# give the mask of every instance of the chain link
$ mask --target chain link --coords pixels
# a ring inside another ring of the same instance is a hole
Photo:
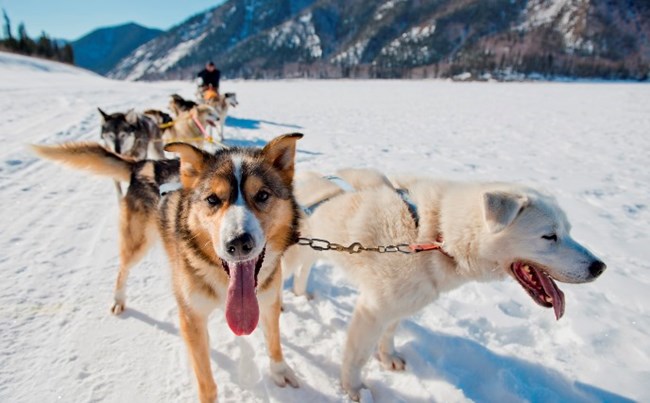
[[[409,244],[401,244],[381,246],[371,247],[366,247],[358,242],[355,242],[347,246],[321,239],[315,238],[306,238],[300,237],[298,240],[298,245],[308,246],[313,249],[319,251],[326,251],[331,250],[339,252],[346,252],[350,254],[357,254],[364,251],[382,253],[394,253],[399,252],[405,254],[412,254],[417,252],[412,250]]]

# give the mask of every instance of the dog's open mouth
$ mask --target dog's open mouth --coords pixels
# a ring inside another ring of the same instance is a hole
[[[527,291],[534,301],[540,305],[548,308],[553,307],[557,321],[564,315],[565,305],[564,293],[558,287],[552,278],[543,271],[528,263],[520,262],[516,262],[511,265],[511,269],[513,276],[523,287]]]
[[[214,120],[210,119],[206,119],[206,124],[213,127],[216,127],[216,122]]]
[[[261,253],[255,258],[246,261],[232,262],[228,262],[222,259],[222,265],[229,277],[229,282],[225,306],[225,313],[228,324],[232,331],[238,336],[251,334],[257,326],[259,319],[259,308],[256,296],[257,278],[263,263],[265,252],[264,248]]]

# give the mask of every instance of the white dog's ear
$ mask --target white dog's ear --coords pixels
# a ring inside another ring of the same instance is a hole
[[[491,233],[495,233],[499,232],[510,225],[528,203],[528,200],[525,196],[506,192],[488,192],[483,195],[484,201],[484,211],[486,224]]]
[[[125,117],[126,121],[130,124],[136,125],[138,118],[137,114],[134,109],[130,109],[126,114]]]

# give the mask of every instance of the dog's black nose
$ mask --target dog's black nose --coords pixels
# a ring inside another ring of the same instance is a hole
[[[601,261],[593,261],[589,267],[589,271],[592,277],[595,278],[602,274],[605,271],[606,267],[605,263]]]
[[[254,246],[254,239],[249,233],[245,233],[235,238],[226,244],[226,249],[228,254],[233,257],[245,257],[253,250]]]

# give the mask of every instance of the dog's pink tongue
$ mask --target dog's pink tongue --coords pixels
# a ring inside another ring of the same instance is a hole
[[[564,293],[560,290],[552,279],[544,274],[540,274],[539,277],[544,290],[553,300],[552,304],[554,309],[556,320],[559,320],[563,316],[565,309],[565,302]]]
[[[226,301],[225,312],[227,322],[232,331],[238,336],[251,334],[255,329],[258,323],[259,317],[259,309],[257,299],[255,293],[255,268],[256,262],[254,261],[230,264],[230,279]]]

